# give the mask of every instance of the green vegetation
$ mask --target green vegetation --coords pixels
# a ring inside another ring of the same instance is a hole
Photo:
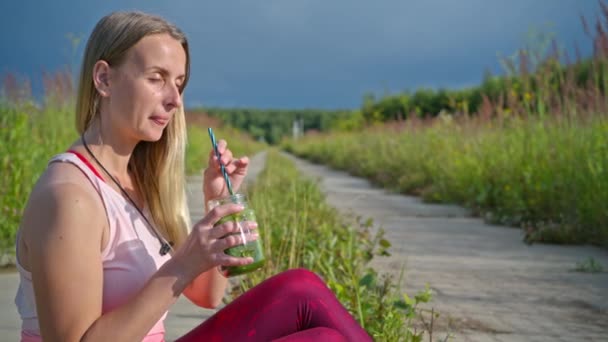
[[[372,223],[358,220],[350,225],[345,223],[336,210],[328,206],[316,184],[298,173],[293,163],[273,151],[269,154],[266,168],[250,191],[251,206],[255,209],[265,250],[267,261],[266,267],[241,278],[231,293],[235,297],[272,275],[291,268],[303,267],[313,270],[322,276],[339,299],[367,331],[378,341],[413,341],[415,336],[421,336],[422,332],[414,334],[412,325],[418,311],[417,306],[430,300],[430,290],[424,289],[413,298],[399,294],[400,279],[379,276],[368,264],[374,258],[388,255],[389,242],[383,238],[383,230],[371,231]]]
[[[587,273],[600,273],[604,272],[604,268],[601,263],[596,260],[592,257],[590,257],[581,262],[578,262],[575,269],[574,270],[578,272]]]
[[[264,143],[253,140],[250,136],[243,132],[226,125],[203,114],[188,112],[186,116],[188,124],[188,142],[186,154],[186,173],[191,174],[199,172],[206,167],[211,149],[211,143],[207,131],[207,127],[212,127],[218,140],[223,139],[227,141],[229,147],[235,157],[250,156],[266,147]]]
[[[18,106],[0,103],[0,166],[0,223],[0,253],[7,251],[13,253],[15,234],[28,196],[36,180],[40,175],[52,155],[64,151],[77,137],[74,127],[74,119],[71,111],[64,107],[55,107],[51,109],[40,110],[35,108],[31,103],[24,103]]]
[[[272,144],[276,144],[284,137],[292,135],[294,122],[301,124],[303,130],[319,130],[323,131],[338,127],[339,122],[352,116],[352,112],[348,110],[340,110],[328,111],[312,109],[296,110],[288,110],[270,109],[266,110],[249,108],[204,108],[191,111],[193,114],[198,113],[219,119],[226,124],[246,132],[257,140],[263,141]]]
[[[514,55],[501,60],[506,72],[506,76],[494,76],[486,72],[481,85],[457,90],[421,88],[413,92],[407,91],[401,93],[385,95],[377,99],[373,93],[365,94],[360,114],[366,124],[402,120],[413,117],[424,118],[435,117],[443,113],[461,114],[467,116],[471,114],[489,115],[502,111],[513,113],[539,116],[552,115],[567,115],[583,104],[588,111],[603,112],[606,108],[599,95],[608,92],[608,47],[605,43],[608,39],[608,6],[600,1],[603,10],[604,20],[592,25],[596,32],[592,32],[585,18],[582,18],[585,29],[593,42],[594,56],[583,60],[579,55],[574,63],[549,33],[531,31],[527,39],[526,48],[518,51]]]
[[[409,121],[401,126],[385,126],[359,133],[338,133],[326,135],[313,135],[285,145],[287,149],[301,156],[368,178],[394,191],[419,195],[432,202],[456,202],[471,208],[491,221],[502,224],[521,225],[527,230],[529,241],[594,243],[608,246],[608,218],[604,206],[608,198],[608,122],[604,116],[589,117],[586,121],[525,119],[510,117],[488,121],[476,120],[457,122],[448,115],[431,123]]]
[[[444,111],[433,118],[415,114],[407,119],[380,124],[403,112],[405,104],[417,106],[427,102],[411,97],[392,97],[377,103],[370,100],[361,111],[367,122],[375,123],[360,131],[348,133],[308,134],[304,139],[285,141],[283,147],[297,154],[369,178],[391,190],[423,196],[427,201],[461,203],[494,223],[521,226],[525,231],[526,242],[587,243],[608,246],[608,215],[604,207],[608,197],[608,60],[608,23],[596,24],[595,54],[590,60],[565,67],[560,65],[558,56],[551,54],[542,60],[535,59],[533,71],[529,67],[529,57],[536,55],[529,51],[520,51],[516,76],[488,79],[478,90],[481,102],[472,113],[469,99],[450,99],[451,94],[443,92],[441,101],[461,104],[440,108],[451,110],[452,115]],[[434,97],[422,90],[420,99]],[[604,14],[608,19],[608,6],[604,5]],[[434,115],[440,107],[430,110]]]
[[[565,112],[571,109],[572,101],[575,92],[594,81],[601,90],[608,81],[605,74],[600,73],[598,77],[591,70],[607,68],[604,64],[597,66],[590,60],[581,61],[575,64],[566,66],[562,65],[557,57],[552,57],[534,69],[538,72],[531,74],[515,74],[508,76],[498,76],[486,75],[481,85],[468,88],[455,90],[441,89],[437,90],[421,88],[413,92],[407,91],[401,93],[386,95],[378,98],[371,93],[364,96],[364,101],[361,111],[361,115],[365,123],[383,122],[406,119],[410,117],[433,117],[438,115],[442,112],[453,113],[461,113],[465,115],[482,112],[489,106],[505,110],[526,111],[542,114],[547,114],[546,108],[541,104],[552,103],[559,103],[559,110]],[[521,58],[525,60],[526,52],[521,51]],[[583,97],[582,93],[575,96]],[[514,69],[513,73],[518,72]]]
[[[0,100],[0,142],[0,191],[0,255],[5,252],[14,253],[14,244],[15,234],[28,196],[34,184],[52,155],[63,151],[77,138],[73,113],[74,103],[65,94],[71,92],[71,81],[66,73],[59,72],[53,75],[44,75],[46,95],[43,109],[33,103],[28,82],[19,80],[13,75],[5,75]]]

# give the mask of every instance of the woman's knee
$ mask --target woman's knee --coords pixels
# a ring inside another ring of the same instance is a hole
[[[272,296],[298,298],[317,298],[322,297],[331,291],[325,282],[315,273],[307,269],[301,268],[285,270],[284,271],[271,277],[256,287],[257,291],[261,291],[267,294],[272,294]]]
[[[307,269],[301,268],[296,269],[292,269],[285,271],[278,275],[277,279],[282,285],[283,289],[295,295],[317,294],[321,291],[330,291],[327,285],[319,275]]]
[[[343,341],[347,341],[344,335],[334,329],[323,327],[314,328],[305,330],[284,337],[273,341],[276,342],[288,342],[311,341],[323,341],[332,342]]]
[[[281,274],[285,281],[292,283],[301,283],[303,282],[309,284],[313,283],[321,285],[326,286],[324,280],[316,273],[307,269],[303,268],[298,268],[294,269],[290,269],[283,272]]]

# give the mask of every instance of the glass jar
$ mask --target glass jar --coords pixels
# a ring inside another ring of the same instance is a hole
[[[253,263],[241,266],[220,266],[219,269],[222,274],[227,277],[235,276],[251,272],[260,268],[265,264],[265,260],[263,248],[260,235],[256,241],[246,241],[240,245],[234,246],[225,250],[226,254],[236,257],[253,257]],[[236,194],[221,198],[208,201],[208,208],[210,210],[217,206],[232,203],[244,205],[244,209],[238,213],[228,215],[219,220],[216,224],[217,225],[230,221],[236,222],[240,232],[232,233],[235,235],[240,235],[244,237],[248,236],[249,232],[247,225],[247,221],[256,222],[255,211],[249,207],[246,195],[237,192]],[[260,234],[258,226],[258,236]]]

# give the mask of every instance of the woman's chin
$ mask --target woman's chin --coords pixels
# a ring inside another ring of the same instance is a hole
[[[146,134],[142,134],[142,135],[140,139],[142,141],[151,142],[155,142],[159,141],[162,137],[163,132],[161,131],[160,133],[154,132],[146,132]]]

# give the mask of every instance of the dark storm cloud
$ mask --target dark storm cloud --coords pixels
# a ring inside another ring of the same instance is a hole
[[[481,79],[484,69],[500,71],[497,54],[509,55],[522,45],[527,32],[534,27],[554,32],[562,43],[571,49],[577,40],[588,54],[590,45],[584,36],[578,14],[592,15],[598,8],[596,1],[558,0],[460,0],[333,0],[197,1],[191,0],[160,4],[141,1],[120,2],[114,1],[86,4],[76,1],[57,1],[44,4],[30,4],[26,1],[3,3],[0,7],[2,17],[0,71],[13,71],[34,77],[43,70],[53,70],[71,59],[65,33],[72,32],[86,36],[100,17],[113,10],[138,9],[163,15],[180,26],[189,35],[193,59],[193,76],[185,100],[190,104],[273,107],[357,107],[365,91],[396,91],[421,87],[457,87],[475,84]],[[39,11],[31,11],[32,6],[38,6]]]

